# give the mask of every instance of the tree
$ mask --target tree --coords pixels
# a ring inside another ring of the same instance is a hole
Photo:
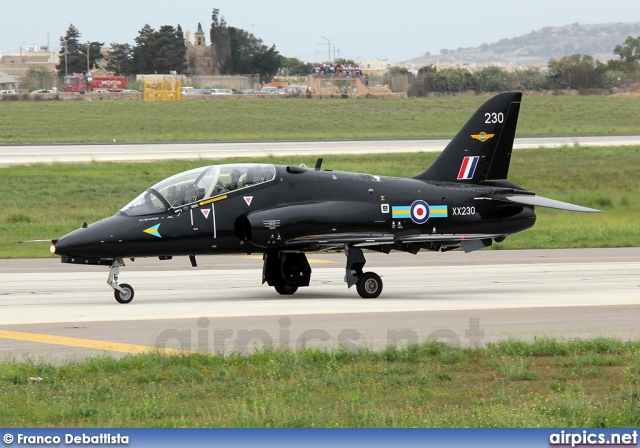
[[[313,66],[311,63],[306,63],[299,59],[295,58],[288,58],[284,56],[280,55],[279,58],[279,72],[284,75],[299,76],[307,75],[311,73]]]
[[[186,71],[186,46],[181,27],[175,28],[169,25],[163,25],[157,32],[147,24],[139,31],[139,36],[135,38],[136,46],[132,49],[133,63],[134,71],[138,73],[163,73],[167,74],[172,71],[181,72]]]
[[[155,38],[154,40],[155,30],[146,23],[139,32],[138,36],[134,39],[136,44],[132,49],[133,65],[136,73],[152,73],[155,71],[155,67],[153,59],[156,51]]]
[[[23,79],[23,83],[29,87],[29,90],[34,89],[47,89],[56,84],[56,79],[57,73],[44,66],[40,66],[38,67],[32,67],[27,70]]]
[[[409,91],[410,96],[425,96],[432,92],[447,93],[458,93],[475,89],[475,84],[473,75],[467,70],[463,68],[450,68],[440,71],[429,69],[425,70],[413,81]]]
[[[588,55],[575,54],[571,56],[566,56],[558,60],[553,59],[549,61],[549,76],[553,78],[553,84],[559,87],[563,85],[571,89],[582,89],[603,88],[607,87],[606,77],[604,76],[607,66]],[[560,72],[564,79],[561,79]]]
[[[499,92],[513,90],[517,88],[516,83],[513,76],[506,71],[494,66],[490,66],[477,71],[473,75],[475,85],[477,92]]]
[[[128,44],[123,44],[111,43],[111,50],[106,59],[105,69],[117,75],[126,76],[135,73],[133,61],[133,48]]]
[[[353,66],[357,65],[354,60],[343,58],[338,58],[334,60],[334,65],[337,66]]]
[[[633,38],[632,36],[628,36],[625,41],[623,45],[618,45],[614,48],[613,53],[619,55],[620,59],[626,62],[640,62],[640,36]]]
[[[186,59],[186,46],[183,34],[180,25],[176,28],[169,25],[164,25],[157,32],[155,38],[156,51],[155,58],[155,70],[159,73],[167,73],[174,71],[181,73],[185,72],[187,68]]]
[[[391,76],[400,76],[405,75],[405,76],[410,74],[409,70],[405,67],[393,66],[388,69],[388,74]]]
[[[228,28],[224,18],[219,16],[219,9],[214,8],[212,14],[212,22],[210,30],[210,39],[211,45],[215,48],[218,61],[218,67],[221,74],[227,74],[229,70],[230,46]]]
[[[221,74],[259,74],[263,80],[271,79],[278,71],[282,60],[274,45],[267,47],[261,40],[250,33],[242,29],[228,26],[220,13],[219,9],[214,8],[212,12],[212,22],[210,32],[210,41],[216,51],[219,69]]]
[[[607,71],[613,71],[625,73],[636,73],[640,72],[640,65],[636,62],[628,62],[624,60],[608,60],[607,63]]]
[[[523,70],[519,70],[515,73],[519,85],[515,90],[529,90],[538,91],[546,89],[548,87],[548,83],[544,73],[538,68],[528,68]]]
[[[271,81],[280,67],[280,53],[276,50],[275,45],[273,45],[268,48],[264,46],[265,51],[261,51],[256,54],[254,58],[254,63],[262,81]]]
[[[272,78],[278,70],[280,62],[279,55],[274,45],[270,47],[265,46],[261,40],[245,30],[233,27],[228,27],[228,34],[230,45],[230,54],[228,66],[228,73],[233,74],[259,74],[264,81]]]
[[[432,64],[429,65],[421,67],[418,71],[418,76],[427,75],[425,74],[432,73],[436,73],[437,71],[437,67]]]
[[[104,57],[101,52],[104,42],[88,42],[85,44],[79,43],[80,35],[79,30],[71,23],[65,36],[60,38],[61,43],[60,62],[56,67],[59,75],[65,75],[65,66],[67,73],[82,73],[87,70],[87,66],[92,67],[100,60]],[[87,62],[87,51],[89,55]],[[66,61],[65,58],[65,51],[66,53]]]

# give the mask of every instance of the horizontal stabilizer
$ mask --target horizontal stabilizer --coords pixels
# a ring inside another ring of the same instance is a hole
[[[550,208],[578,212],[601,212],[601,210],[594,209],[573,204],[543,197],[535,195],[499,195],[495,196],[481,198],[483,199],[514,203],[526,205]]]

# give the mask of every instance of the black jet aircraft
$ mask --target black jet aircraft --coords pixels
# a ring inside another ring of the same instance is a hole
[[[111,217],[82,227],[52,242],[51,252],[60,256],[63,263],[110,265],[107,283],[113,288],[116,301],[127,304],[135,297],[131,285],[118,282],[119,269],[127,258],[158,257],[163,260],[178,256],[188,256],[195,267],[197,255],[251,253],[263,253],[262,282],[274,287],[279,294],[288,295],[310,283],[311,271],[305,251],[344,251],[346,255],[346,282],[349,288],[354,285],[362,298],[377,298],[384,287],[381,279],[375,272],[364,272],[365,258],[362,249],[388,253],[395,250],[416,254],[422,249],[442,252],[457,248],[470,252],[504,240],[508,236],[531,228],[536,221],[535,206],[591,213],[597,210],[541,197],[506,180],[508,173],[522,94],[510,91],[491,98],[479,108],[429,168],[411,179],[322,169],[320,158],[314,168],[253,163],[211,165],[177,174],[152,186]]]

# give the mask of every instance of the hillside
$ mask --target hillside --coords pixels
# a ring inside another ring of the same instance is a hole
[[[551,58],[556,59],[577,53],[590,55],[603,62],[618,57],[612,53],[615,46],[623,43],[628,36],[640,37],[640,21],[631,23],[614,23],[585,25],[577,23],[560,27],[546,27],[536,31],[513,38],[504,38],[497,42],[489,44],[485,43],[475,48],[459,48],[457,50],[445,49],[436,55],[428,54],[403,62],[421,65],[425,64],[484,65],[545,66]]]

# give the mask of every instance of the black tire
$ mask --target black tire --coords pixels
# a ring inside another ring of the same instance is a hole
[[[123,283],[119,285],[125,292],[125,294],[118,290],[114,290],[114,295],[117,302],[123,304],[128,304],[133,300],[134,296],[134,289],[129,284]]]
[[[274,285],[274,288],[279,294],[284,295],[291,295],[295,293],[299,287],[295,286],[288,285],[282,284],[276,284],[278,285]]]
[[[360,277],[356,283],[357,292],[362,298],[366,299],[370,299],[377,298],[382,291],[383,287],[383,283],[379,275],[373,272],[366,272]]]

